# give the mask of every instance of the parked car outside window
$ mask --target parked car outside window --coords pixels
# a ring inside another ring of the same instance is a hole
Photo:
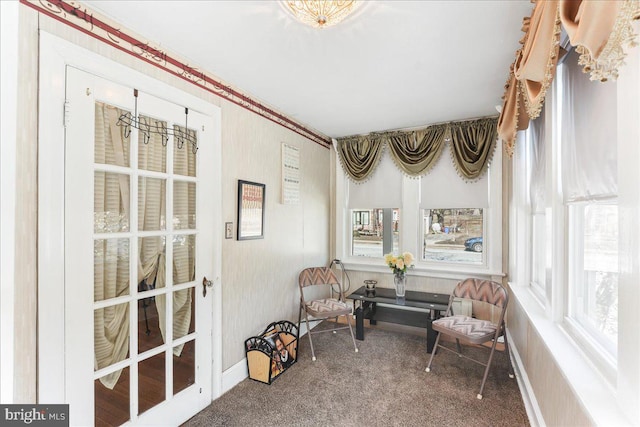
[[[474,237],[466,240],[464,244],[465,246],[465,250],[470,250],[476,252],[482,252],[483,250],[483,237]]]

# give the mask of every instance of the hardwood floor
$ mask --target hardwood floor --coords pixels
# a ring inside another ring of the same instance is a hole
[[[113,390],[109,389],[98,380],[94,381],[95,411],[95,426],[118,426],[130,420],[130,368],[124,368]],[[162,352],[139,363],[138,370],[138,400],[139,404],[138,413],[143,413],[165,400],[166,380],[166,353]],[[151,298],[139,301],[138,320],[138,345],[140,353],[157,347],[164,343],[158,327],[158,318],[155,302]],[[184,345],[179,356],[173,354],[172,358],[173,374],[173,382],[172,389],[174,395],[195,383],[195,341],[191,340]],[[145,317],[143,302],[147,304]]]
[[[121,425],[130,419],[129,414],[129,368],[124,368],[116,385],[111,391],[98,380],[94,380],[95,400],[95,426],[108,426]]]

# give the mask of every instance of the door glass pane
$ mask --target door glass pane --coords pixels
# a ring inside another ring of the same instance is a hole
[[[166,226],[166,218],[165,214],[166,208],[166,180],[146,177],[138,177],[138,229],[141,231],[147,231],[164,230]]]
[[[167,128],[167,122],[140,115],[140,125],[138,151],[138,165],[139,169],[161,172],[166,172],[166,162],[168,135]]]
[[[139,385],[138,392],[139,404],[138,413],[140,414],[144,412],[165,400],[165,384],[166,380],[165,361],[165,352],[161,353],[143,361],[138,364],[138,375]]]
[[[138,238],[139,259],[140,263],[138,272],[138,292],[144,292],[152,289],[165,287],[166,281],[165,241],[165,236],[155,236],[151,237]]]
[[[173,292],[173,340],[184,337],[190,331],[192,319],[193,299],[193,288],[189,288]]]
[[[173,393],[175,394],[195,383],[195,339],[182,345],[177,346],[173,348]]]
[[[94,381],[95,409],[95,426],[118,426],[130,420],[130,402],[129,404],[130,394],[129,367],[122,369],[119,379],[113,387],[110,380],[106,376]]]
[[[184,127],[178,125],[174,125],[174,174],[196,177],[196,152],[195,147],[197,147],[197,131],[190,129],[186,133]]]
[[[154,297],[141,298],[138,302],[138,353],[142,353],[159,346],[164,343],[163,336],[164,327],[161,328],[161,321],[165,322],[166,304],[166,299],[165,295],[158,295]],[[163,316],[158,316],[160,311]]]
[[[176,235],[173,239],[173,255],[174,259],[173,266],[173,284],[175,285],[192,281],[195,279],[195,235]]]
[[[94,310],[94,338],[95,368],[96,370],[104,368],[126,359],[129,352],[129,303],[124,303],[116,305]],[[109,380],[109,384],[113,385],[118,381],[121,371],[118,371],[103,377],[103,383]]]
[[[101,102],[96,102],[95,107],[95,128],[94,159],[94,163],[115,165],[129,168],[130,128],[118,123],[120,116],[127,115],[131,118],[131,113]]]
[[[174,202],[173,225],[174,229],[195,229],[196,225],[196,184],[187,182],[174,181],[174,189],[173,194]]]
[[[129,214],[130,198],[129,176],[127,175],[100,171],[94,171],[94,232],[99,233],[106,233],[125,232],[129,230]]]
[[[129,239],[99,239],[94,242],[94,301],[100,301],[129,294]]]

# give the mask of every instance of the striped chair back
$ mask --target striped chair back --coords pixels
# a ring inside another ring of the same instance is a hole
[[[307,268],[302,271],[299,276],[299,285],[301,289],[308,286],[329,284],[331,285],[335,284],[339,285],[340,283],[331,269],[327,267],[314,267],[310,268]]]
[[[505,288],[500,284],[494,281],[477,279],[473,278],[468,278],[458,283],[453,292],[453,297],[463,298],[485,302],[502,308],[506,306],[508,301],[508,294]]]

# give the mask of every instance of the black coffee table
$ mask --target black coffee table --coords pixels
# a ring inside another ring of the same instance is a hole
[[[378,321],[394,323],[426,328],[427,332],[427,352],[431,354],[437,334],[432,328],[432,321],[440,317],[447,308],[450,295],[413,291],[406,291],[405,298],[396,297],[395,289],[377,288],[373,291],[366,290],[363,285],[347,297],[353,301],[356,318],[356,339],[364,341],[364,319],[369,319],[371,324],[375,325]]]

